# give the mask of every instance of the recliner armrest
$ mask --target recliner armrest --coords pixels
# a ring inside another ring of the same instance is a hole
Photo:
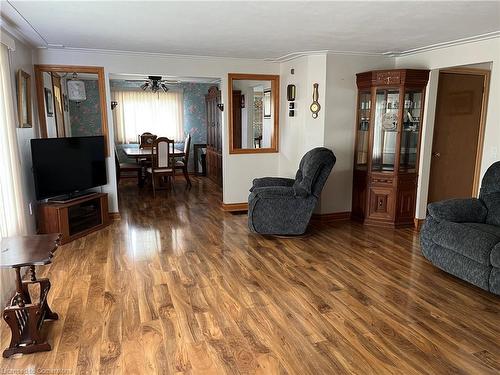
[[[258,187],[254,188],[252,192],[256,197],[263,198],[286,198],[295,197],[295,192],[292,186],[268,186],[266,187]]]
[[[443,220],[460,223],[461,222],[477,222],[481,223],[485,221],[487,214],[487,209],[480,199],[472,198],[467,199],[451,199],[443,201],[431,203],[428,206],[428,213],[434,218],[438,220]]]
[[[249,191],[253,192],[255,188],[265,187],[280,186],[291,186],[293,185],[295,181],[294,179],[277,177],[266,177],[262,178],[257,178],[253,180],[253,185]]]

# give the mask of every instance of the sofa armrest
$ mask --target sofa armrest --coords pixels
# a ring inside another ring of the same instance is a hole
[[[288,198],[295,197],[295,192],[292,186],[268,186],[266,187],[258,187],[254,188],[252,192],[255,197],[262,198]]]
[[[485,222],[487,214],[487,209],[484,205],[481,200],[474,198],[467,199],[453,199],[432,203],[428,205],[428,211],[431,216],[437,220],[443,220],[460,223],[461,222],[476,222],[480,223]]]
[[[264,187],[281,186],[290,187],[294,184],[295,180],[294,179],[277,177],[265,177],[263,178],[257,178],[253,180],[253,185],[251,189],[250,188],[251,193],[256,188]]]

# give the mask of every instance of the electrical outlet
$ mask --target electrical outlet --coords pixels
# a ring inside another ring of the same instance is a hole
[[[29,208],[29,214],[32,215],[33,215],[33,206],[31,201],[28,206]]]

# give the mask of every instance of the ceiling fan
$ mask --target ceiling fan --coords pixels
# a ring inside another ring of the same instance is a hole
[[[178,80],[170,80],[164,79],[160,76],[148,76],[147,80],[125,80],[128,82],[145,82],[139,87],[145,91],[149,89],[154,93],[158,92],[160,89],[164,92],[170,91],[167,85],[175,85],[181,82]]]

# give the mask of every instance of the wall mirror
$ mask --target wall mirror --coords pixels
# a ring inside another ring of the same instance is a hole
[[[230,73],[228,77],[229,140],[231,154],[244,153],[267,153],[278,152],[279,124],[279,75],[239,74]]]
[[[49,65],[35,65],[35,73],[41,138],[64,137],[93,136],[101,135],[105,136],[106,155],[110,156],[107,149],[108,141],[108,133],[104,73],[104,69],[100,67]]]

